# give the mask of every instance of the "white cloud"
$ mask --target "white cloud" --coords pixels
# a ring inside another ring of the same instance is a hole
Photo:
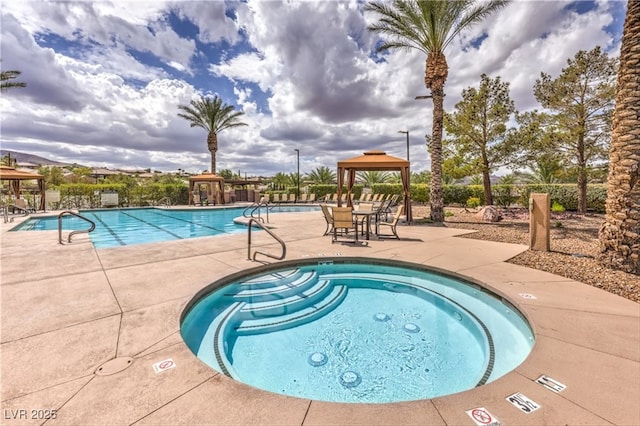
[[[405,156],[405,136],[397,130],[410,130],[413,170],[421,170],[430,165],[423,135],[431,131],[432,101],[415,101],[414,96],[428,93],[424,87],[425,56],[420,52],[391,52],[376,56],[371,51],[377,38],[365,29],[374,17],[362,14],[362,3],[357,1],[226,1],[129,2],[5,2],[2,11],[2,69],[19,69],[28,88],[12,90],[0,98],[3,148],[30,152],[57,160],[97,165],[199,171],[210,167],[205,133],[177,116],[177,106],[203,93],[225,93],[225,103],[235,102],[245,113],[243,119],[249,126],[226,130],[219,135],[218,167],[256,174],[270,174],[295,170],[294,148],[300,149],[303,173],[322,165],[334,167],[337,159],[353,156],[370,149],[382,149],[401,158]],[[482,72],[511,83],[511,94],[520,110],[537,107],[531,90],[541,71],[555,75],[578,50],[602,46],[617,56],[617,38],[605,31],[621,7],[619,3],[599,1],[594,9],[581,15],[567,8],[569,3],[517,1],[464,34],[447,51],[449,74],[446,89],[445,108],[452,109],[464,88],[476,85]],[[481,36],[485,38],[477,49],[467,45]],[[168,17],[175,11],[182,28]],[[45,40],[57,40],[48,47],[41,47]]]

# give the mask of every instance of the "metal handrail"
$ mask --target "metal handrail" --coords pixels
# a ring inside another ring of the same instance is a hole
[[[75,216],[88,222],[92,225],[88,230],[76,230],[71,232],[68,236],[68,243],[71,243],[71,237],[76,234],[81,233],[89,233],[95,230],[96,226],[94,222],[87,218],[79,214],[69,210],[61,212],[58,216],[58,224],[59,244],[63,244],[62,239],[62,217],[67,214]]]
[[[279,260],[283,260],[286,256],[286,245],[284,241],[276,235],[264,225],[258,221],[254,218],[250,218],[248,225],[248,259],[255,261],[257,254],[261,254],[274,259]],[[251,247],[252,225],[254,223],[265,231],[277,241],[281,245],[282,249],[282,255],[278,257],[270,254],[258,251],[255,251],[252,259],[251,254]]]
[[[269,223],[269,207],[267,202],[262,200],[259,202],[255,202],[249,206],[244,209],[243,213],[243,217],[247,218],[251,217],[259,220],[263,223],[265,222],[261,215],[261,209],[264,205],[266,212],[266,217],[267,215],[266,223]],[[247,215],[248,209],[252,209],[250,213]],[[253,215],[257,211],[257,216]]]

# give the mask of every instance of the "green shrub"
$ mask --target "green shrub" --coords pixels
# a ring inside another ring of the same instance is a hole
[[[480,206],[481,204],[480,198],[476,197],[471,197],[467,199],[466,203],[467,207],[471,208],[475,208]]]
[[[577,210],[578,201],[578,189],[576,184],[527,184],[521,188],[519,203],[522,205],[528,205],[529,195],[532,193],[548,193],[552,204],[555,202],[562,205],[566,210],[573,211]],[[591,184],[587,186],[587,209],[595,212],[602,213],[605,211],[606,194],[606,184]]]
[[[566,210],[564,206],[559,203],[555,201],[554,201],[551,207],[551,211],[554,212],[558,213],[559,212],[563,212]]]

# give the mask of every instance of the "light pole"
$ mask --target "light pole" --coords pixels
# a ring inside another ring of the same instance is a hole
[[[409,132],[408,130],[406,131],[398,131],[398,133],[401,133],[406,134],[406,145],[407,157],[407,161],[410,161],[410,157],[409,142]]]
[[[297,169],[296,192],[296,203],[297,203],[299,199],[300,188],[300,180],[299,161],[299,156],[300,152],[299,149],[294,149],[295,152],[296,150],[297,158]]]

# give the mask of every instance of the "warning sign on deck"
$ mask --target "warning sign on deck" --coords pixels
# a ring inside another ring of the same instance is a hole
[[[536,379],[536,382],[542,385],[546,388],[556,393],[562,392],[567,386],[554,379],[550,377],[545,375],[541,375],[540,377]]]
[[[176,367],[176,363],[171,359],[167,359],[153,364],[153,368],[156,373],[160,373],[165,371]]]
[[[465,411],[473,419],[477,426],[500,426],[500,423],[498,419],[490,413],[484,407],[480,407]]]
[[[519,392],[514,394],[507,397],[506,400],[519,409],[523,412],[528,414],[540,408],[540,405],[530,399],[521,393]]]
[[[529,299],[537,299],[537,297],[535,295],[527,293],[519,293],[519,294],[522,298]]]

